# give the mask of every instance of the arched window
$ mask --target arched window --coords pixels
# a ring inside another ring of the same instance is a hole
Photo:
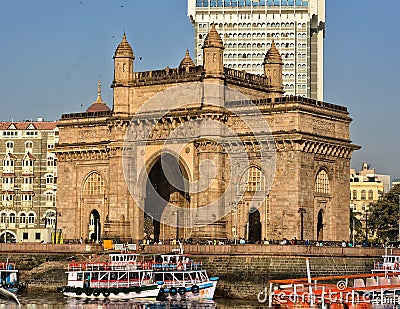
[[[32,152],[33,144],[34,143],[30,141],[26,141],[28,142],[25,142],[25,147],[27,152],[28,151]]]
[[[9,218],[9,222],[12,223],[16,223],[16,214],[14,213],[10,213]]]
[[[53,202],[54,200],[54,193],[50,191],[49,191],[45,193],[47,203],[48,202]]]
[[[46,175],[46,184],[53,184],[54,182],[54,176],[50,174],[48,175]]]
[[[253,167],[252,167],[248,169],[247,178],[247,190],[250,191],[260,191],[264,190],[265,185],[265,181],[264,176],[262,172],[259,168]]]
[[[55,165],[54,162],[55,161],[53,157],[48,157],[47,160],[47,166],[54,166]]]
[[[5,224],[6,222],[7,217],[6,213],[1,213],[0,219],[0,223]]]
[[[86,180],[84,185],[83,194],[86,195],[92,195],[90,196],[96,195],[100,195],[104,194],[104,182],[103,177],[99,174],[95,172],[93,172]]]
[[[34,224],[35,220],[35,214],[33,213],[29,213],[28,216],[28,224]]]
[[[357,190],[353,190],[353,200],[357,200]]]
[[[361,200],[366,200],[366,192],[367,191],[363,190],[361,192]]]
[[[26,214],[25,213],[21,213],[20,216],[20,223],[22,224],[26,224]]]
[[[9,141],[7,142],[6,143],[6,149],[7,147],[6,152],[9,153],[13,153],[14,143],[10,141]]]
[[[316,177],[315,184],[315,191],[318,193],[329,194],[330,192],[329,184],[329,180],[327,172],[323,169],[319,171]]]
[[[374,195],[373,190],[369,190],[368,193],[368,198],[369,200],[373,200],[374,199]]]

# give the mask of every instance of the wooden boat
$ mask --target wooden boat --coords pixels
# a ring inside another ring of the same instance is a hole
[[[25,287],[24,283],[19,282],[19,274],[17,269],[16,268],[14,263],[11,263],[7,261],[8,262],[0,262],[0,275],[1,283],[0,287],[8,291],[9,292],[16,293],[22,291]]]
[[[68,276],[68,285],[58,289],[66,296],[72,297],[89,298],[130,299],[138,299],[155,300],[159,293],[162,283],[154,281],[154,273],[150,264],[138,262],[138,254],[110,254],[108,262],[93,262],[73,263],[69,264],[67,272]]]

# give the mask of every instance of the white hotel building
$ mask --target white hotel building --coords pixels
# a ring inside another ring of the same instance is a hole
[[[323,100],[323,42],[325,30],[325,0],[188,0],[188,15],[195,28],[195,36],[194,57],[196,65],[202,65],[202,45],[211,23],[215,23],[217,30],[223,39],[225,48],[224,53],[224,65],[229,68],[244,70],[251,73],[262,74],[263,70],[262,64],[265,54],[271,46],[272,39],[284,60],[283,73],[284,89],[287,95],[298,95],[320,100]]]

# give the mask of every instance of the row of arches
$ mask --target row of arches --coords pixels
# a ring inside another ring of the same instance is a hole
[[[177,227],[167,227],[160,223],[164,210],[169,202],[184,209],[191,207],[191,198],[185,185],[185,178],[187,181],[190,177],[184,165],[177,158],[172,155],[163,155],[163,160],[170,167],[169,174],[175,177],[172,181],[175,185],[171,185],[162,168],[161,157],[155,160],[149,169],[145,192],[144,209],[145,235],[156,240],[173,237],[183,237],[184,231],[179,229],[179,225],[189,218],[179,217],[178,213],[173,214],[176,219]],[[247,237],[256,241],[261,240],[261,216],[259,210],[251,208],[243,210],[247,215],[241,219],[248,222],[241,222],[234,227],[237,231],[241,228]],[[103,177],[98,172],[94,171],[87,175],[84,181],[82,195],[86,198],[101,196],[105,194],[105,182]],[[246,183],[245,191],[249,193],[264,190],[265,184],[265,176],[259,167],[253,166],[248,169],[246,173],[242,176],[243,183]],[[87,222],[88,226],[88,238],[95,241],[101,239],[102,227],[101,209],[92,209]],[[316,173],[314,187],[315,194],[329,195],[331,193],[329,175],[326,168],[322,168]],[[320,239],[322,239],[323,223],[324,210],[319,210],[317,218],[316,227]]]
[[[368,190],[368,199],[367,196],[367,191],[363,189],[363,190],[360,191],[360,199],[363,200],[374,200],[374,191],[372,190]],[[350,199],[355,200],[357,200],[359,195],[358,194],[358,190],[352,190],[354,191],[350,192]]]
[[[249,28],[270,29],[270,28],[285,29],[287,28],[292,29],[296,26],[294,22],[272,22],[264,23],[266,22],[257,23],[252,23],[215,23],[216,29],[243,28]],[[201,29],[208,29],[209,25],[208,23],[198,23],[198,28]],[[297,23],[297,28],[302,29],[302,30],[306,28],[307,24],[305,23]]]

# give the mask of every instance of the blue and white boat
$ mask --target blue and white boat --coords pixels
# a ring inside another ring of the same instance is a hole
[[[159,292],[158,299],[161,300],[212,300],[213,298],[217,283],[219,279],[218,277],[213,277],[209,278],[206,270],[202,266],[201,262],[196,262],[191,259],[189,255],[183,254],[182,246],[178,253],[152,255],[152,260],[151,264],[155,275],[155,280],[164,283]]]
[[[11,263],[7,261],[8,262],[0,262],[0,275],[1,283],[0,287],[10,292],[15,293],[22,291],[25,287],[25,285],[19,282],[19,274],[17,269],[16,268],[14,263]]]

